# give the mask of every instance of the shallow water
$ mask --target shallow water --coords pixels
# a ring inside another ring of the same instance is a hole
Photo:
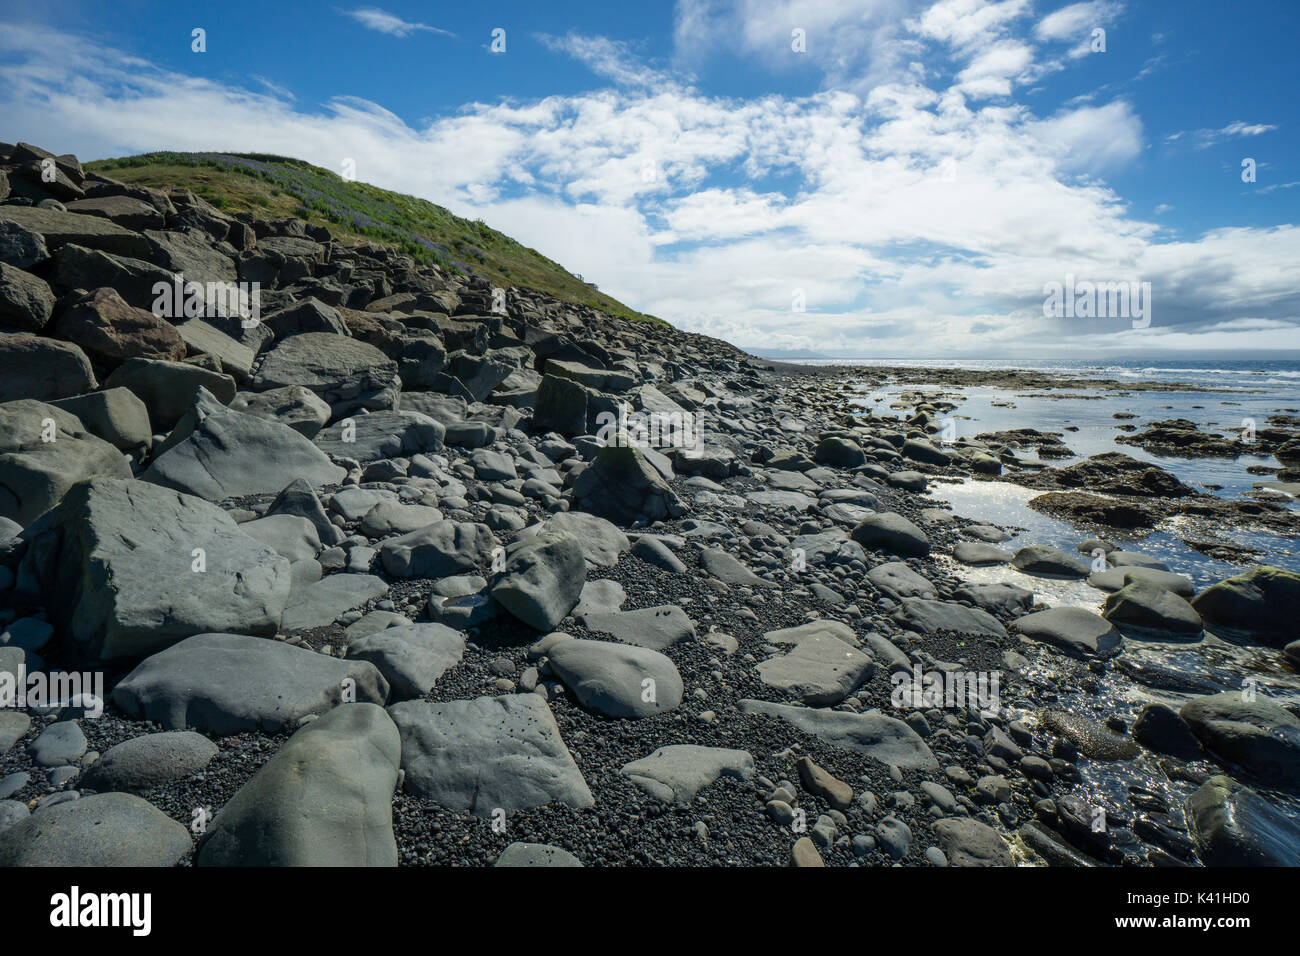
[[[1268,416],[1300,407],[1300,371],[1201,370],[1197,372],[1240,390],[1245,382],[1265,392],[1136,392],[1085,399],[1086,392],[1064,386],[1049,393],[991,388],[926,385],[922,375],[908,385],[864,390],[861,401],[881,416],[900,416],[911,411],[891,408],[903,392],[931,392],[958,405],[952,413],[958,437],[1019,427],[1058,433],[1077,457],[1047,461],[1056,468],[1098,453],[1117,451],[1161,466],[1189,485],[1224,498],[1236,498],[1252,491],[1272,476],[1251,474],[1247,467],[1279,464],[1269,456],[1244,456],[1234,459],[1187,459],[1159,457],[1136,446],[1116,443],[1118,423],[1138,425],[1167,418],[1186,418],[1222,433],[1241,429],[1243,419],[1254,418],[1257,427],[1267,427]],[[1150,687],[1112,665],[1099,680],[1096,694],[1075,693],[1062,696],[1058,706],[1100,721],[1117,715],[1130,727],[1143,706],[1158,701],[1176,709],[1194,696],[1254,685],[1258,693],[1285,705],[1300,705],[1300,677],[1278,649],[1223,640],[1209,632],[1196,642],[1160,642],[1126,629],[1125,658],[1169,675],[1164,687]],[[1014,537],[998,546],[1012,552],[1029,544],[1048,544],[1075,554],[1078,543],[1092,535],[1027,506],[1040,491],[1001,481],[935,481],[926,494],[932,501],[946,503],[956,515],[1005,528]],[[1173,816],[1181,821],[1183,802],[1196,786],[1166,778],[1155,755],[1144,750],[1136,760],[1121,762],[1083,761],[1083,782],[1075,791],[1130,816],[1129,787],[1137,786],[1164,796]],[[1172,571],[1189,576],[1199,591],[1245,568],[1194,551],[1167,530],[1107,534],[1116,544],[1157,557]],[[1098,611],[1107,594],[1081,581],[1029,576],[1008,565],[976,568],[950,562],[955,574],[972,583],[1011,583],[1030,589],[1048,606],[1075,605]],[[1262,550],[1271,564],[1300,571],[1300,553],[1296,539],[1220,528],[1221,536]],[[1300,821],[1300,796],[1251,784],[1285,812]],[[1052,676],[1037,665],[1018,679],[1041,680]],[[1137,379],[1160,378],[1129,369],[1123,373]],[[1287,502],[1295,510],[1300,534],[1300,500]],[[1116,412],[1133,413],[1136,418],[1114,419]],[[1021,457],[1035,459],[1035,451],[1022,448]],[[1223,772],[1208,763],[1200,768],[1209,773]],[[1170,381],[1172,370],[1158,370]],[[1122,377],[1112,368],[1107,377]]]

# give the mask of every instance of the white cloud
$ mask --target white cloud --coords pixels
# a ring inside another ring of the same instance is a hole
[[[408,22],[395,15],[374,7],[340,11],[358,22],[368,29],[385,34],[402,38],[418,31],[425,31],[450,36],[455,36],[449,31],[419,22]]]
[[[1295,338],[1300,304],[1289,276],[1300,251],[1300,228],[1232,229],[1172,242],[1160,225],[1137,218],[1099,176],[1132,160],[1143,148],[1142,120],[1126,100],[1077,106],[1044,118],[1014,101],[984,106],[965,84],[1015,78],[1033,55],[1005,36],[965,57],[966,77],[945,89],[917,70],[859,93],[831,89],[809,96],[715,97],[647,72],[623,45],[569,36],[559,46],[622,82],[610,89],[524,101],[474,104],[415,129],[378,104],[342,97],[310,109],[277,96],[167,71],[84,38],[29,27],[5,26],[0,38],[0,100],[11,135],[86,159],[156,149],[258,151],[294,155],[337,171],[344,157],[355,159],[359,179],[429,199],[498,227],[637,308],[759,351],[778,348],[875,355],[1006,354],[1235,344],[1234,349]],[[1043,284],[1071,274],[1106,281],[1132,277],[1151,282],[1156,299],[1154,325],[1145,331],[1041,318]],[[854,4],[789,4],[784,12],[844,23]],[[727,14],[721,4],[679,6],[679,24]],[[807,313],[790,311],[795,289],[807,296]],[[954,19],[944,35],[974,36]],[[971,17],[977,5],[947,5]]]

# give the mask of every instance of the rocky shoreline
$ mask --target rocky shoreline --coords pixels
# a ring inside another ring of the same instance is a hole
[[[1300,599],[1300,576],[1263,566],[1197,593],[1149,557],[1082,534],[1076,553],[1036,545],[1004,552],[1005,530],[955,516],[923,495],[932,481],[999,478],[1118,504],[1062,508],[1115,528],[1125,506],[1160,521],[1186,498],[1210,521],[1283,522],[1265,503],[1211,505],[1156,467],[1045,468],[1022,460],[1015,437],[941,441],[938,406],[921,396],[897,417],[866,412],[855,399],[883,370],[807,368],[757,360],[722,342],[426,266],[383,246],[342,242],[301,221],[226,214],[188,192],[122,185],[33,146],[0,144],[0,611],[0,675],[103,674],[103,701],[86,690],[0,709],[0,865],[1176,865],[1295,864],[1300,824],[1267,795],[1300,787],[1300,716],[1247,687],[1209,686],[1179,708],[1149,704],[1132,725],[1076,706],[1119,679],[1133,639],[1207,640],[1225,633],[1294,670],[1300,651],[1288,629]],[[1102,612],[1048,606],[1023,586],[969,581],[963,569],[1005,566],[1047,581],[1086,580],[1109,593]],[[1082,784],[1090,764],[1138,761],[1165,776],[1131,788],[1123,805],[1093,798]],[[180,274],[204,286],[194,313],[160,314],[155,286]],[[222,284],[258,283],[262,313],[253,322],[210,298]],[[1059,388],[1048,376],[1004,372],[1019,388]],[[1191,791],[1172,801],[1164,779]]]

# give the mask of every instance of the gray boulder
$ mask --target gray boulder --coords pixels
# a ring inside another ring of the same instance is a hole
[[[0,402],[28,399],[39,401],[49,401],[83,394],[96,388],[98,384],[89,360],[83,351],[74,344],[23,333],[0,334]]]
[[[183,826],[141,798],[127,793],[105,793],[59,803],[43,809],[0,832],[0,867],[27,866],[98,867],[171,867],[191,850],[190,834]]]
[[[201,390],[206,390],[217,403],[225,406],[235,397],[237,387],[234,378],[196,365],[171,361],[131,358],[126,361],[111,374],[105,383],[110,387],[124,386],[136,394],[148,407],[152,424],[157,432],[170,429],[193,408]]]
[[[142,735],[113,746],[103,753],[80,778],[77,786],[89,790],[141,792],[178,780],[184,779],[204,769],[218,753],[217,746],[200,734],[188,731],[172,731]]]
[[[515,617],[537,630],[549,633],[578,603],[585,582],[586,564],[581,546],[575,538],[563,533],[542,535],[515,546],[508,553],[505,567],[490,585],[490,596]]]
[[[419,577],[434,578],[446,577],[488,568],[492,560],[493,550],[499,545],[497,540],[486,524],[442,520],[413,532],[384,541],[379,550],[380,559],[386,572],[394,577],[405,578]]]
[[[59,407],[32,400],[17,400],[0,404],[0,515],[25,527],[58,504],[75,484],[98,475],[131,478],[131,469],[119,449],[90,433],[75,415]]]
[[[619,771],[652,797],[662,802],[689,805],[698,792],[724,775],[745,781],[753,777],[755,770],[753,757],[747,751],[694,745],[672,745],[659,748],[648,756],[624,765]]]
[[[393,700],[403,700],[422,696],[430,690],[445,671],[459,663],[465,647],[465,635],[438,623],[413,623],[381,629],[351,640],[346,655],[351,659],[367,661],[374,665],[388,682]]]
[[[901,769],[938,770],[938,761],[919,735],[907,724],[900,720],[877,714],[861,714],[772,703],[744,698],[738,704],[742,712],[763,714],[781,718],[799,729],[818,737],[834,747],[863,753],[888,765],[896,765]]]
[[[1095,613],[1079,607],[1058,607],[1022,616],[1015,621],[1013,627],[1019,634],[1032,640],[1052,645],[1072,655],[1082,657],[1110,657],[1122,650],[1123,638],[1113,625]]]
[[[401,734],[401,763],[406,791],[455,811],[466,811],[478,817],[489,817],[498,809],[507,813],[558,802],[578,809],[594,805],[594,798],[562,739],[550,709],[538,695],[526,694],[445,702],[407,701],[388,709]]]
[[[930,545],[928,537],[909,520],[893,512],[885,512],[867,517],[851,533],[851,538],[864,548],[872,550],[877,549],[903,556],[923,556],[929,553]]]
[[[341,660],[275,640],[227,633],[210,633],[193,636],[144,660],[113,689],[112,701],[133,719],[153,721],[175,731],[192,727],[207,734],[228,735],[257,729],[272,734],[310,714],[320,715],[345,702],[357,701],[384,704],[389,686],[377,669],[368,662]]]
[[[380,459],[414,455],[442,450],[446,428],[440,423],[416,411],[377,411],[336,422],[316,435],[316,444],[322,451],[336,458],[344,457],[366,462]]]
[[[343,334],[310,331],[285,337],[265,355],[252,381],[255,391],[296,385],[310,389],[330,405],[336,416],[346,415],[361,409],[392,409],[401,384],[397,380],[397,363],[374,346]]]
[[[606,445],[600,449],[596,457],[577,479],[573,487],[575,507],[622,525],[644,523],[684,515],[685,509],[671,488],[638,448],[630,446]]]
[[[549,648],[550,668],[585,708],[610,717],[636,719],[653,716],[673,710],[680,705],[684,690],[681,676],[672,661],[664,655],[647,648],[598,641],[564,640]]]
[[[1262,781],[1275,785],[1292,786],[1300,782],[1300,719],[1276,702],[1258,696],[1251,700],[1244,699],[1241,692],[1223,692],[1218,694],[1194,698],[1180,708],[1179,713],[1203,745],[1217,758],[1243,767]]]
[[[392,799],[398,778],[401,744],[396,726],[382,707],[369,703],[355,703],[337,707],[297,731],[265,765],[220,810],[210,824],[195,859],[199,866],[397,866],[399,854],[392,827]]]
[[[39,585],[56,623],[80,652],[92,659],[143,656],[192,635],[220,629],[270,635],[276,631],[290,593],[289,562],[241,532],[229,516],[208,502],[145,482],[96,477],[73,488],[60,505],[23,533],[30,543],[21,570]]]

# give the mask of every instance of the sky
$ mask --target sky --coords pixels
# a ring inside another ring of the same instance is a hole
[[[1285,0],[1230,5],[1214,0],[679,0],[675,2],[339,3],[0,1],[0,136],[90,160],[157,150],[265,152],[294,156],[342,173],[350,160],[358,180],[422,197],[503,230],[633,307],[764,355],[947,358],[1300,357],[1300,56],[1300,2]],[[1132,283],[1146,314],[1099,318],[1044,309],[1052,283]]]

